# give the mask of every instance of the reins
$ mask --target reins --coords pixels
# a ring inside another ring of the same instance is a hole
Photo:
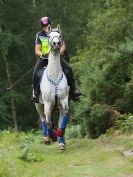
[[[31,68],[22,76],[14,83],[9,87],[8,86],[7,90],[11,90],[13,88],[22,80],[34,69],[34,66]]]

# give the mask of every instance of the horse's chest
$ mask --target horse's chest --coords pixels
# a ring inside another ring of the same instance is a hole
[[[43,96],[45,100],[50,101],[56,100],[54,99],[56,98],[61,99],[65,97],[67,94],[68,96],[68,89],[67,82],[66,78],[64,74],[63,75],[60,81],[59,82],[54,82],[56,83],[58,84],[54,84],[54,83],[52,80],[48,79],[47,75],[45,74],[43,78],[42,79],[41,86],[40,84],[42,95]]]
[[[54,97],[55,96],[60,97],[64,95],[65,95],[66,91],[66,89],[67,85],[64,83],[65,84],[61,83],[60,84],[55,86],[50,84],[49,82],[48,85],[48,86],[46,90],[44,91],[46,91],[46,95]]]

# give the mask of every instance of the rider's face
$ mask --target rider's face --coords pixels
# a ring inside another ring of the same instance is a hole
[[[50,32],[50,24],[48,25],[43,26],[43,30],[48,33]]]

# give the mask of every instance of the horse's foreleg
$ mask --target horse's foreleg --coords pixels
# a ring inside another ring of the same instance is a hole
[[[52,127],[51,116],[51,104],[47,103],[45,103],[44,106],[44,112],[46,117],[46,121],[47,127],[51,128]]]
[[[36,106],[37,111],[39,114],[41,121],[45,121],[45,117],[43,107],[44,106],[40,103],[35,103],[35,108]]]
[[[64,136],[66,127],[68,123],[68,106],[67,101],[65,105],[65,102],[63,102],[63,107],[59,107],[61,108],[59,109],[60,115],[58,125],[57,134],[59,142],[59,148],[62,150],[66,149],[65,148],[65,140]]]
[[[43,133],[44,141],[45,144],[49,144],[50,142],[48,135],[48,130],[46,124],[46,119],[44,113],[44,106],[43,105],[39,103],[35,103],[36,108],[39,114],[42,124],[42,129]]]
[[[64,136],[66,127],[68,123],[68,116],[66,115],[62,115],[61,117],[60,115],[59,122],[59,123],[56,134],[58,137],[59,143],[61,143],[65,144],[65,141]]]
[[[61,101],[62,109],[63,113],[62,114],[66,115],[64,114],[68,114],[69,109],[68,102],[68,96],[66,96],[66,98],[62,100]]]
[[[48,135],[49,137],[53,142],[57,140],[56,132],[52,130],[51,114],[51,105],[47,103],[45,103],[44,110],[46,118],[46,124],[48,132]]]
[[[46,118],[46,126],[48,131],[48,135],[50,139],[54,142],[58,140],[57,139],[56,132],[52,130],[51,114],[51,105],[47,103],[45,103],[44,106],[44,110]]]

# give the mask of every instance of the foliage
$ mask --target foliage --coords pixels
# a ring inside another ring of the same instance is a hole
[[[89,116],[88,121],[88,131],[90,136],[94,138],[98,137],[101,133],[105,133],[107,128],[108,127],[109,127],[110,118],[109,111],[109,107],[105,105],[94,104],[91,108],[90,118]]]
[[[6,88],[10,86],[7,79],[5,62],[4,64],[3,59],[4,54],[9,64],[9,70],[11,77],[12,83],[15,83],[22,76],[35,64],[36,60],[34,54],[34,47],[35,35],[40,29],[39,19],[43,16],[48,16],[51,18],[53,27],[59,23],[61,26],[64,39],[68,49],[70,55],[74,55],[76,53],[76,49],[82,46],[83,42],[83,32],[86,28],[88,17],[92,15],[88,13],[95,5],[92,1],[84,2],[78,2],[75,0],[73,2],[69,0],[65,1],[61,1],[59,0],[51,3],[51,1],[35,0],[34,1],[28,0],[23,0],[19,1],[15,0],[12,1],[8,0],[1,0],[0,3],[0,64],[1,62],[0,69],[0,121],[1,126],[0,129],[11,127],[13,128],[13,117],[11,107],[11,103],[10,99],[11,95],[14,101],[16,109],[17,121],[18,121],[19,129],[25,130],[38,127],[37,122],[38,117],[34,105],[30,104],[30,99],[32,91],[31,85],[32,83],[32,73],[23,80],[16,85],[11,92],[7,92]]]
[[[0,3],[0,83],[0,129],[8,129],[9,127],[13,127],[13,117],[11,107],[11,97],[13,98],[15,105],[18,124],[20,130],[29,130],[33,128],[38,129],[38,116],[33,104],[30,103],[30,99],[32,91],[31,85],[32,83],[32,73],[19,83],[8,93],[6,89],[9,85],[6,73],[6,67],[3,58],[5,55],[9,65],[9,69],[12,83],[19,79],[25,73],[35,64],[36,60],[34,56],[34,48],[35,34],[40,30],[39,23],[39,19],[43,16],[48,16],[51,18],[53,27],[59,23],[61,25],[63,37],[67,46],[68,51],[71,57],[70,59],[76,81],[77,86],[83,94],[80,102],[75,104],[71,109],[71,111],[74,115],[74,123],[79,124],[81,128],[80,131],[82,137],[89,136],[90,132],[93,131],[90,127],[90,119],[91,121],[91,125],[96,122],[95,115],[100,122],[97,121],[98,128],[104,121],[104,131],[101,129],[95,132],[96,136],[105,131],[106,127],[105,118],[101,121],[104,114],[104,110],[106,106],[111,109],[122,114],[129,112],[133,113],[132,106],[133,94],[132,90],[133,86],[133,63],[132,59],[133,55],[133,37],[132,33],[133,29],[133,2],[130,0],[113,0],[85,1],[69,0],[65,1],[57,0],[58,1],[42,0],[20,0],[22,1],[14,0],[1,0]]]
[[[86,46],[83,50],[79,50],[77,54],[73,59],[72,64],[73,68],[75,71],[75,75],[78,79],[78,84],[80,84],[80,89],[84,96],[82,96],[81,100],[75,107],[75,120],[78,119],[78,123],[82,124],[87,135],[93,132],[93,136],[96,137],[102,133],[108,128],[108,124],[105,121],[105,116],[108,120],[109,123],[112,116],[106,116],[106,110],[104,113],[104,107],[105,105],[109,108],[113,109],[113,112],[116,112],[116,118],[118,112],[121,113],[133,112],[132,105],[132,81],[133,59],[132,61],[133,53],[133,39],[131,34],[133,29],[131,17],[132,17],[132,11],[133,5],[130,0],[125,4],[121,1],[113,2],[115,1],[107,1],[112,3],[111,5],[105,8],[101,13],[97,13],[97,11],[95,11],[93,20],[88,22],[88,31],[86,31],[86,37],[85,42]],[[99,126],[103,127],[103,130],[95,126],[96,121]]]
[[[31,133],[27,134],[26,138],[22,144],[21,143],[19,147],[19,151],[18,155],[19,153],[19,158],[22,160],[30,162],[41,162],[43,160],[39,153],[36,152],[32,150],[33,148],[33,144],[35,140],[35,135]]]
[[[119,116],[117,120],[116,120],[114,125],[116,129],[117,130],[121,132],[122,133],[133,133],[133,115],[130,113],[126,114],[124,114]]]
[[[0,165],[0,176],[3,177],[12,177],[10,176],[14,177],[13,176],[15,177],[16,176],[15,172],[14,168],[15,170],[15,166],[14,162],[7,160],[9,159],[5,159],[3,160],[2,158]]]
[[[65,133],[65,137],[68,139],[75,138],[81,138],[81,136],[80,132],[81,128],[80,125],[72,125],[68,127],[67,128]]]
[[[58,176],[67,177],[75,177],[73,176],[83,177],[84,175],[101,177],[114,176],[132,176],[132,170],[133,164],[132,157],[125,157],[121,154],[124,150],[128,150],[132,149],[133,145],[132,136],[128,134],[123,135],[111,136],[106,137],[104,136],[94,140],[90,139],[71,139],[67,140],[67,149],[64,153],[60,153],[58,149],[58,143],[53,143],[49,146],[43,145],[45,144],[41,142],[43,138],[40,132],[31,132],[25,133],[21,132],[17,133],[8,131],[0,131],[0,177],[41,177],[39,176],[48,177],[46,176],[55,177],[60,177]],[[30,144],[31,148],[29,148],[28,156],[27,157],[31,159],[25,160],[20,158],[20,154],[22,151],[21,146],[26,143]],[[34,154],[37,156],[34,159]],[[31,152],[33,155],[30,156]]]

